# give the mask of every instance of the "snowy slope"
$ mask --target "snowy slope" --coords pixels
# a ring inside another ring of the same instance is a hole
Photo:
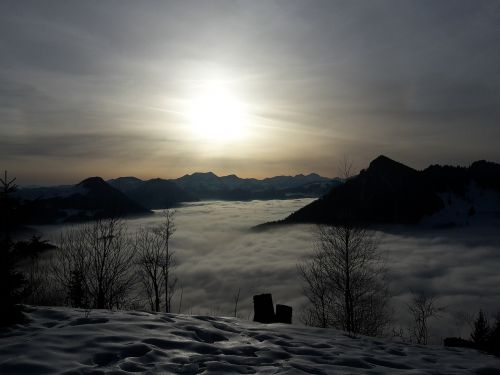
[[[113,312],[98,310],[91,311],[87,318],[84,311],[61,308],[33,307],[29,313],[31,324],[6,331],[0,331],[0,374],[123,374],[128,373],[175,374],[300,374],[304,373],[321,374],[390,374],[394,373],[425,374],[500,374],[500,359],[471,350],[428,346],[409,345],[372,338],[348,338],[340,331],[316,329],[275,324],[265,325],[235,319],[148,313],[142,312]]]
[[[470,183],[462,196],[456,194],[451,192],[438,194],[443,202],[444,206],[442,210],[431,216],[424,217],[421,223],[425,226],[466,226],[471,225],[481,227],[493,225],[497,226],[500,221],[500,194],[494,190],[481,188],[475,183]],[[474,211],[473,215],[470,215],[469,211],[472,207]]]

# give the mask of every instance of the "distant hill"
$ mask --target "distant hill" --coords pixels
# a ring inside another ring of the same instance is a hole
[[[110,185],[119,190],[123,192],[125,192],[133,190],[138,187],[142,184],[144,183],[144,181],[138,178],[134,177],[118,177],[120,178],[112,179],[107,181]]]
[[[241,178],[235,175],[218,176],[211,172],[198,172],[175,179],[167,180],[158,178],[144,181],[134,177],[122,177],[107,181],[110,185],[116,188],[141,205],[151,209],[159,209],[174,206],[180,203],[202,200],[222,200],[285,199],[309,197],[319,197],[327,193],[333,186],[340,184],[340,180],[326,178],[313,173],[308,175],[284,176],[277,176],[260,180],[252,178]]]
[[[110,185],[120,190],[130,198],[141,205],[150,209],[155,209],[168,208],[176,205],[180,202],[185,202],[196,201],[197,198],[171,181],[158,178],[145,181],[132,177],[124,177],[108,181]]]
[[[157,178],[145,180],[130,176],[105,181],[99,177],[91,177],[75,185],[22,188],[16,193],[23,201],[32,223],[38,224],[86,220],[96,217],[103,217],[117,215],[122,216],[148,213],[150,209],[160,209],[172,207],[184,202],[203,200],[241,200],[264,199],[286,199],[306,197],[319,197],[328,192],[332,186],[340,184],[340,180],[326,178],[315,174],[291,176],[278,176],[261,180],[240,178],[235,175],[221,176],[209,173],[197,173],[170,180]]]
[[[260,180],[252,178],[240,178],[235,175],[222,176],[220,177],[210,172],[206,173],[196,173],[173,180],[177,185],[187,191],[194,196],[201,200],[219,199],[224,200],[278,199],[285,199],[303,197],[319,197],[328,192],[332,186],[341,183],[336,179],[330,179],[316,174],[289,176],[277,176]]]
[[[426,222],[436,226],[463,225],[480,217],[500,218],[500,164],[484,161],[476,161],[469,167],[457,167],[433,165],[422,171],[418,171],[385,156],[379,156],[370,163],[369,167],[340,185],[333,187],[329,193],[292,214],[279,223],[332,223],[341,222],[347,219],[367,223],[415,224],[421,222]]]
[[[118,190],[111,186],[99,177],[90,177],[75,185],[59,186],[52,188],[41,188],[21,189],[16,193],[17,197],[24,201],[23,206],[31,224],[43,224],[61,222],[83,221],[95,218],[148,214],[150,211],[137,203]]]

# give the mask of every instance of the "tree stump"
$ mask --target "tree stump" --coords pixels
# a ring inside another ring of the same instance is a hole
[[[277,304],[276,307],[276,322],[288,324],[292,324],[292,307],[285,305]]]
[[[261,294],[253,296],[254,306],[254,321],[262,323],[273,323],[277,320],[274,312],[274,308],[271,294]]]

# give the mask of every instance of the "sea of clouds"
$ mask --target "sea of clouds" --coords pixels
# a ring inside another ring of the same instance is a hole
[[[174,312],[216,315],[233,315],[235,294],[241,289],[238,308],[238,317],[252,319],[252,295],[272,292],[274,302],[294,306],[294,321],[299,322],[300,313],[306,301],[297,271],[297,263],[303,261],[313,251],[316,229],[315,225],[294,225],[277,227],[262,231],[251,230],[254,225],[283,218],[311,201],[310,199],[238,202],[216,201],[190,203],[176,209],[175,223],[177,228],[171,246],[175,250],[178,265],[176,271],[182,291],[182,305],[180,305],[180,288],[174,300]],[[400,227],[382,227],[375,229],[380,249],[385,254],[389,271],[395,316],[394,327],[406,327],[410,322],[406,305],[410,297],[410,290],[436,295],[438,305],[447,309],[431,324],[435,341],[450,335],[468,335],[468,325],[462,313],[477,314],[479,307],[493,314],[500,308],[500,232],[497,227],[491,226],[431,229]],[[126,220],[130,231],[157,224],[161,219],[160,210],[151,216]],[[50,236],[64,228],[53,226],[38,228]]]

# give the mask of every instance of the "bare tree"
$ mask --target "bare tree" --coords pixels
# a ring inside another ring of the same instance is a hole
[[[134,281],[134,273],[132,268],[134,264],[134,256],[132,243],[126,234],[125,224],[120,219],[105,219],[79,225],[69,229],[62,233],[59,240],[58,249],[53,258],[53,273],[59,284],[65,292],[68,300],[72,305],[89,303],[89,306],[78,306],[81,307],[104,308],[122,307]]]
[[[181,285],[180,291],[181,289],[180,295],[178,307],[178,314],[180,314],[182,310],[183,294],[183,288]]]
[[[310,260],[298,265],[299,274],[304,283],[303,287],[303,291],[310,304],[306,307],[302,321],[305,325],[316,326],[327,328],[330,324],[330,316],[331,310],[329,293],[330,291],[328,276],[327,263],[324,255],[326,255],[321,246],[316,248]]]
[[[410,313],[413,319],[413,326],[410,331],[411,337],[416,343],[425,345],[428,343],[430,335],[429,330],[429,320],[439,318],[445,309],[437,305],[437,297],[429,295],[423,292],[419,293],[412,292],[412,297],[411,302],[407,306]]]
[[[344,330],[352,334],[380,335],[390,322],[389,293],[383,257],[371,232],[359,226],[344,223],[340,225],[318,226],[317,243],[312,257],[298,265],[299,274],[304,282],[304,292],[309,301],[306,313],[306,323],[322,327],[332,327]]]
[[[352,172],[353,170],[353,163],[351,159],[346,155],[344,155],[342,160],[339,164],[337,168],[338,172],[338,175],[344,182],[351,178],[353,174]]]
[[[161,262],[161,267],[164,285],[165,301],[165,312],[169,313],[171,310],[172,299],[175,293],[178,280],[174,273],[174,269],[176,266],[175,252],[170,247],[171,239],[176,230],[174,219],[175,215],[175,210],[171,209],[167,209],[162,212],[163,219],[161,223],[153,229],[154,233],[161,239],[163,259]]]
[[[233,299],[234,305],[234,317],[237,317],[238,309],[238,305],[240,297],[241,288],[238,288],[238,292],[234,295]]]
[[[162,298],[165,285],[163,281],[164,270],[163,269],[164,260],[166,255],[165,252],[164,240],[157,232],[149,228],[141,228],[136,235],[135,247],[138,258],[139,272],[140,278],[149,301],[152,311],[160,311]]]

